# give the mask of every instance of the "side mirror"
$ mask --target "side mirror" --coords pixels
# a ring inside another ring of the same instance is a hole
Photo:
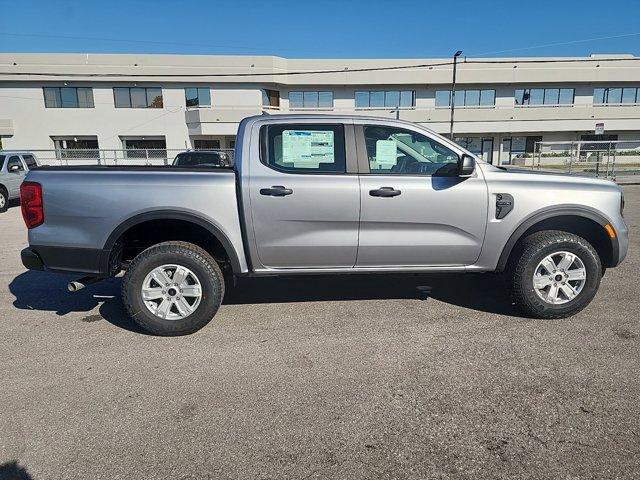
[[[14,164],[9,167],[9,172],[14,173],[19,171],[20,169],[20,167],[19,166]]]
[[[458,177],[468,177],[474,174],[476,162],[474,157],[467,154],[463,154],[458,163]]]

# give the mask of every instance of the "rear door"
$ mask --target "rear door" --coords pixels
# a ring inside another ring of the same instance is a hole
[[[471,178],[461,178],[456,175],[459,152],[455,146],[445,144],[435,136],[410,128],[400,128],[394,125],[365,124],[356,126],[361,173],[361,223],[357,267],[444,266],[459,266],[473,264],[479,256],[483,243],[487,218],[488,196],[486,185],[479,168]]]
[[[253,246],[260,264],[254,268],[299,268],[312,269],[353,267],[356,260],[360,203],[360,197],[353,127],[351,123],[329,121],[321,123],[316,122],[277,122],[259,126],[260,148],[251,150],[250,171],[250,192],[252,223],[255,242]]]

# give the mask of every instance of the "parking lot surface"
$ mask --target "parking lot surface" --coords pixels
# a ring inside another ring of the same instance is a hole
[[[496,275],[382,276],[317,277],[243,280],[228,295],[216,318],[198,334],[176,338],[160,338],[142,334],[125,318],[119,297],[119,278],[101,282],[72,295],[65,290],[69,277],[23,270],[18,253],[26,243],[26,232],[17,207],[0,216],[0,478],[42,479],[367,478],[440,479],[519,478],[637,478],[640,474],[640,186],[627,186],[625,215],[631,231],[630,253],[622,267],[608,270],[594,303],[575,317],[563,320],[534,320],[516,316]]]

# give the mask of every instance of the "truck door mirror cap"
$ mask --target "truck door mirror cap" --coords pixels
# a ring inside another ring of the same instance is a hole
[[[467,154],[463,154],[460,159],[458,163],[459,168],[458,169],[458,176],[463,177],[468,177],[474,174],[476,162],[474,157]]]

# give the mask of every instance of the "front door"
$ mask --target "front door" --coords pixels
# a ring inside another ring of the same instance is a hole
[[[19,156],[13,155],[8,158],[6,169],[7,173],[5,181],[9,195],[9,198],[15,198],[19,196],[20,186],[26,175],[25,168]]]
[[[479,256],[484,238],[487,216],[488,191],[482,173],[478,168],[471,178],[456,177],[458,154],[453,149],[428,135],[408,129],[382,125],[364,125],[356,128],[359,151],[368,157],[360,162],[361,167],[369,169],[369,173],[360,176],[361,188],[361,223],[356,267],[445,266],[472,265]]]
[[[251,151],[250,195],[253,228],[255,237],[254,249],[263,268],[352,268],[356,260],[360,200],[353,126],[346,123],[284,123],[266,124],[260,128],[260,152]]]

